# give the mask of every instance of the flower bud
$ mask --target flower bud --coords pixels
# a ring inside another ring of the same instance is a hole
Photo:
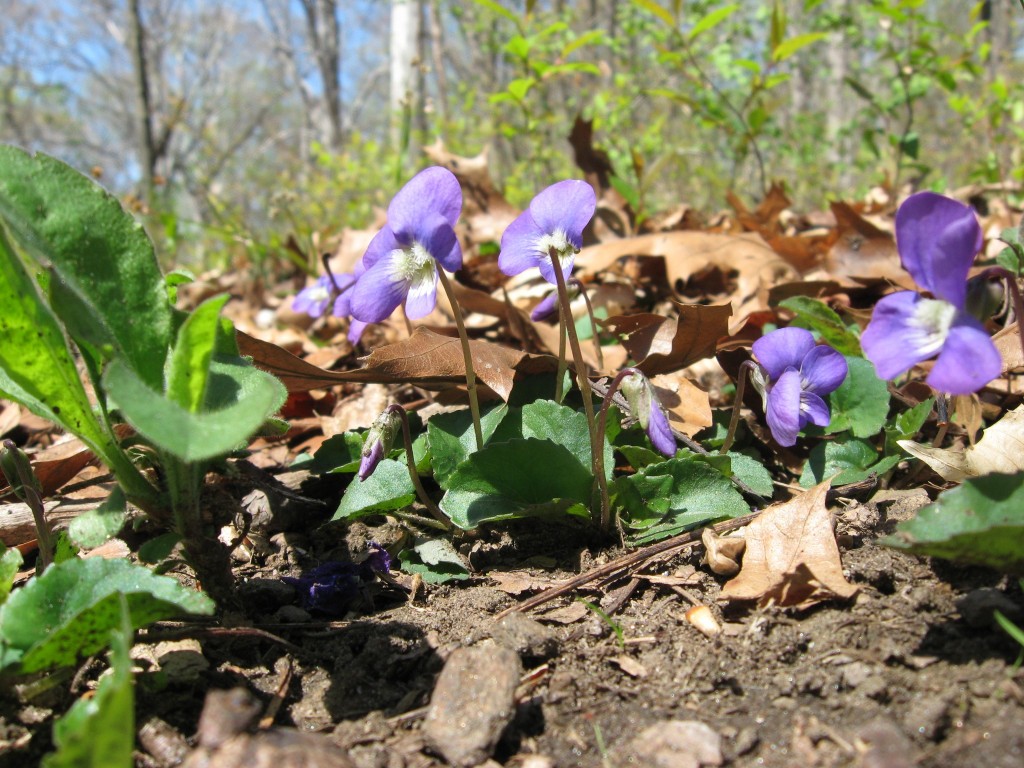
[[[359,480],[364,480],[371,475],[381,461],[391,449],[397,432],[400,426],[400,416],[389,408],[384,411],[373,423],[367,433],[361,453],[361,460],[358,474]]]

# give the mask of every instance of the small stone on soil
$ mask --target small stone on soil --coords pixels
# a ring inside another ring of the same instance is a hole
[[[491,637],[499,644],[514,651],[526,662],[543,662],[558,654],[559,642],[553,631],[525,614],[514,612],[503,617],[491,631]]]
[[[700,721],[687,721],[669,720],[650,726],[631,741],[627,750],[626,765],[648,768],[697,768],[722,765],[721,739],[718,733]]]
[[[467,768],[478,765],[490,756],[501,735],[515,713],[514,696],[522,671],[518,655],[509,649],[495,645],[488,644],[469,648],[459,648],[451,653],[437,681],[423,727],[423,733],[428,745],[453,765]]]

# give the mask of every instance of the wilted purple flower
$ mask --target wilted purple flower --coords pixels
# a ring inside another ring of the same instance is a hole
[[[880,378],[892,379],[925,360],[939,355],[926,380],[934,389],[951,394],[968,394],[976,391],[1000,374],[1002,365],[1000,356],[982,323],[966,311],[968,272],[984,240],[974,210],[963,204],[932,192],[923,192],[910,196],[898,209],[895,220],[896,240],[902,264],[920,286],[936,298],[925,298],[914,291],[902,291],[885,297],[877,303],[870,322],[861,337],[861,346],[866,357],[873,363]]]
[[[352,290],[351,313],[358,320],[368,323],[384,321],[404,300],[407,317],[417,319],[429,314],[436,305],[437,264],[453,273],[462,267],[462,254],[454,229],[462,207],[462,190],[454,175],[442,167],[430,167],[418,173],[394,196],[388,208],[387,223],[372,240],[361,260],[366,270]]]
[[[391,449],[397,432],[401,425],[401,417],[395,412],[389,408],[379,415],[367,432],[361,453],[361,460],[358,474],[359,480],[364,480],[371,475],[378,465],[386,456]]]
[[[550,255],[553,248],[566,278],[571,274],[575,254],[582,248],[582,231],[594,214],[596,207],[596,197],[593,189],[586,181],[566,180],[549,186],[533,198],[528,207],[506,229],[502,236],[498,267],[507,275],[514,275],[537,266],[544,279],[551,283],[557,283]]]
[[[391,559],[389,554],[381,545],[370,541],[368,557],[361,563],[332,561],[324,563],[299,577],[283,576],[281,580],[297,588],[299,601],[304,609],[314,613],[338,616],[344,614],[363,597],[369,584],[373,582],[377,574],[387,574],[390,569]]]
[[[671,457],[676,454],[676,443],[665,411],[648,378],[635,369],[621,380],[620,388],[629,405],[632,414],[646,432],[654,447],[664,455]]]
[[[753,342],[753,352],[761,367],[751,379],[764,399],[767,423],[774,439],[780,446],[793,446],[799,432],[808,422],[824,427],[830,423],[830,410],[822,397],[838,388],[847,375],[848,367],[846,360],[840,353],[828,346],[815,344],[813,335],[804,328],[788,327],[773,331]]]
[[[293,301],[292,307],[294,311],[304,313],[315,318],[321,317],[335,294],[333,283],[329,275],[322,275],[312,285],[308,286],[299,292]]]

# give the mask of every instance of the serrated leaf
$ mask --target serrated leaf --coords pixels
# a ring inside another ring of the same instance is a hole
[[[210,298],[190,313],[180,329],[168,363],[167,394],[170,399],[191,413],[198,413],[204,405],[212,358],[219,329],[219,314],[230,296],[221,295]]]
[[[30,255],[55,273],[50,280],[51,289],[62,299],[52,307],[64,321],[70,334],[98,349],[111,348],[149,387],[161,386],[171,331],[171,310],[153,246],[143,229],[113,196],[85,176],[56,159],[40,153],[32,156],[13,146],[0,146],[0,213],[14,237]]]
[[[284,402],[286,395],[284,387],[271,375],[238,361],[223,361],[211,366],[211,374],[206,397],[209,410],[192,414],[159,392],[150,388],[121,361],[115,360],[108,367],[103,379],[106,390],[125,418],[143,437],[185,462],[196,462],[227,454],[244,444]]]
[[[630,539],[634,544],[655,541],[718,519],[734,517],[748,513],[749,508],[727,478],[717,469],[706,462],[693,458],[675,458],[646,468],[636,474],[620,478],[614,484],[615,504],[625,509],[624,520],[629,527],[638,532]]]
[[[476,527],[482,522],[554,512],[563,512],[578,504],[589,505],[593,487],[593,477],[588,467],[584,467],[573,453],[564,446],[548,440],[529,438],[489,444],[463,462],[449,478],[449,489],[440,503],[441,508],[458,527],[468,530]]]
[[[107,435],[94,415],[62,331],[55,317],[43,302],[36,286],[0,227],[0,329],[0,393],[22,404],[34,413],[58,424],[79,437],[109,465],[108,457],[118,450],[111,437]]]
[[[842,384],[830,395],[831,419],[829,426],[824,430],[828,434],[850,431],[856,437],[871,437],[878,433],[885,423],[890,405],[890,397],[886,382],[878,378],[873,364],[863,358],[846,356],[849,372]]]
[[[183,614],[213,614],[215,604],[204,594],[187,590],[172,578],[154,575],[149,569],[124,560],[97,558],[75,559],[51,567],[10,596],[0,610],[0,669],[18,663],[20,673],[29,673],[59,666],[72,666],[79,658],[93,654],[108,645],[111,630],[119,626],[122,595],[128,601],[133,631],[159,620]]]
[[[900,524],[895,534],[880,540],[882,544],[915,553],[991,567],[1004,572],[1024,574],[1024,473],[994,474],[966,480],[962,485],[942,493],[935,503],[921,509],[914,518]]]
[[[779,306],[796,313],[796,318],[789,324],[817,332],[823,340],[842,354],[850,356],[862,356],[858,336],[845,325],[838,313],[822,301],[804,296],[794,296],[779,302]]]
[[[739,9],[740,4],[734,3],[714,10],[707,14],[691,28],[688,34],[688,39],[692,42],[700,35],[712,29],[724,21]]]
[[[435,480],[442,488],[447,488],[447,481],[456,468],[476,449],[475,435],[471,413],[467,409],[434,415],[428,420],[426,433],[429,452]],[[509,411],[508,406],[500,405],[483,413],[481,417],[481,427],[483,439],[485,444],[489,441],[497,428]]]
[[[119,533],[127,517],[126,499],[120,486],[115,486],[100,506],[79,515],[70,522],[68,528],[69,537],[78,546],[84,549],[92,549],[99,546]]]
[[[53,724],[53,738],[57,751],[46,756],[42,762],[42,768],[132,768],[135,737],[135,721],[132,664],[129,653],[133,633],[128,613],[127,601],[122,596],[120,608],[121,626],[111,631],[111,673],[101,677],[94,695],[81,697],[63,717]]]
[[[816,445],[811,451],[798,483],[803,487],[809,488],[830,479],[833,486],[839,486],[859,482],[866,479],[872,474],[882,474],[896,465],[901,460],[899,455],[880,458],[873,445],[868,441],[858,438],[849,437]]]
[[[827,37],[827,33],[817,32],[811,32],[798,35],[783,41],[776,46],[772,51],[772,59],[776,62],[782,62],[789,58],[804,48]]]
[[[352,519],[376,512],[397,510],[409,506],[417,496],[406,463],[384,458],[377,466],[373,473],[364,480],[354,479],[350,484],[341,500],[332,520]]]

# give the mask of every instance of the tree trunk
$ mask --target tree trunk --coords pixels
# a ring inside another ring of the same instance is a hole
[[[411,126],[413,112],[416,108],[419,95],[418,91],[419,79],[416,71],[419,63],[420,19],[420,0],[392,0],[391,7],[390,86],[391,138],[395,149],[403,150],[403,137]]]
[[[157,152],[154,133],[147,54],[146,53],[145,28],[142,18],[140,0],[129,0],[128,8],[129,14],[130,41],[135,83],[136,116],[139,133],[138,150],[142,176],[142,199],[148,205],[152,205],[155,187]]]
[[[337,14],[336,0],[302,0],[302,5],[305,13],[310,43],[314,53],[323,86],[323,102],[328,124],[328,143],[331,149],[336,151],[340,149],[343,142],[343,132],[341,108],[340,67],[340,32]]]

